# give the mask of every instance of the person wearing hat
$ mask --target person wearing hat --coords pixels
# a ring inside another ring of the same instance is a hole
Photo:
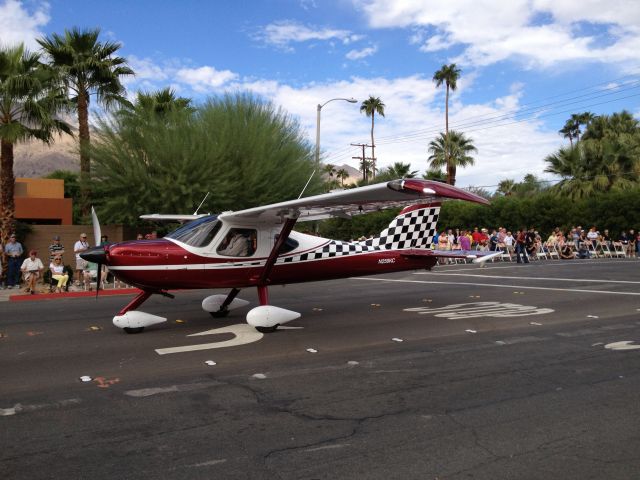
[[[51,264],[53,261],[56,257],[59,257],[61,261],[60,263],[63,264],[63,260],[64,248],[60,241],[60,236],[57,235],[53,237],[53,243],[49,247],[50,258],[49,260]]]
[[[23,272],[25,280],[27,284],[27,293],[35,294],[36,283],[42,274],[44,267],[41,260],[37,256],[37,251],[32,249],[29,253],[29,257],[24,260],[21,267],[21,271]]]
[[[86,233],[81,233],[80,238],[74,245],[74,252],[76,256],[76,285],[79,286],[81,285],[81,281],[79,280],[83,278],[83,270],[86,268],[87,262],[80,257],[80,254],[88,250],[89,246]]]
[[[16,234],[11,234],[8,242],[4,247],[5,254],[8,258],[7,284],[7,288],[19,288],[20,280],[20,276],[21,258],[24,252],[22,245],[16,240]]]

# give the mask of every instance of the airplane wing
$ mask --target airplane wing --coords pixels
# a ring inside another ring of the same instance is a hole
[[[483,204],[489,204],[488,200],[472,193],[441,182],[417,179],[403,179],[351,189],[308,197],[232,212],[223,212],[219,218],[237,223],[274,222],[278,223],[288,218],[297,218],[297,221],[308,221],[324,219],[332,217],[350,218],[355,215],[418,203],[433,203],[448,199],[458,199]]]
[[[207,216],[207,214],[192,214],[194,215],[186,214],[159,214],[151,214],[141,215],[139,218],[146,220],[157,221],[173,221],[182,222],[195,220],[202,217]]]

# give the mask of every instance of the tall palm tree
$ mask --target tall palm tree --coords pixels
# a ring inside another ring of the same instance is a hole
[[[371,165],[372,177],[375,178],[376,166],[375,148],[374,137],[374,118],[376,113],[384,117],[385,115],[385,104],[381,101],[380,97],[374,97],[370,95],[368,99],[362,102],[360,109],[360,113],[365,113],[367,117],[371,117],[371,140],[372,156]]]
[[[455,185],[456,175],[457,168],[470,166],[474,164],[474,160],[470,153],[477,152],[477,148],[473,145],[472,140],[466,137],[463,133],[452,130],[448,134],[442,133],[434,140],[430,142],[428,150],[431,154],[428,159],[431,169],[439,169],[443,167],[447,167],[447,182],[451,185]]]
[[[90,157],[89,108],[91,94],[95,95],[97,102],[108,109],[116,105],[129,104],[124,95],[126,91],[121,83],[121,77],[133,75],[133,71],[127,64],[125,59],[114,54],[121,48],[121,43],[108,41],[104,42],[98,41],[100,29],[81,30],[75,27],[70,30],[65,30],[64,35],[53,34],[49,37],[44,37],[37,40],[49,58],[50,64],[59,69],[65,86],[68,90],[78,116],[80,148],[80,167],[82,186],[82,214],[88,214],[89,205]]]
[[[0,229],[3,245],[7,241],[14,222],[15,214],[14,194],[15,180],[13,169],[15,144],[33,139],[37,139],[47,143],[52,142],[54,133],[71,133],[69,125],[54,116],[66,105],[66,98],[62,89],[58,88],[54,72],[41,63],[39,54],[27,51],[22,44],[11,47],[0,47],[0,192]]]
[[[512,179],[502,179],[498,184],[498,186],[496,192],[505,196],[508,196],[512,194],[516,185],[516,182]]]
[[[411,170],[411,164],[409,163],[396,162],[391,166],[387,167],[385,172],[395,179],[400,178],[414,178],[417,176],[418,172],[414,170]]]
[[[449,136],[449,128],[448,113],[449,95],[450,91],[455,91],[457,88],[457,81],[460,77],[461,69],[457,67],[455,63],[447,65],[443,65],[440,70],[436,71],[433,77],[433,81],[436,82],[436,87],[440,87],[444,83],[446,87],[445,104],[445,135]],[[447,177],[447,183],[452,185],[455,180],[455,169],[449,162],[449,156],[447,153],[446,157]]]

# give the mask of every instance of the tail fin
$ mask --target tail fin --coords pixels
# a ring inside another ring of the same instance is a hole
[[[441,203],[433,203],[427,204],[414,205],[404,208],[393,220],[385,230],[381,232],[379,236],[365,241],[364,245],[380,249],[428,248],[432,244],[436,231],[437,224]]]

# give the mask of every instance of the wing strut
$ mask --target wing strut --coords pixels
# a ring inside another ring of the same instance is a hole
[[[297,220],[297,216],[296,218],[287,218],[277,240],[274,245],[266,262],[258,280],[258,286],[265,286],[268,282],[268,277],[277,259],[279,251],[291,232]]]

